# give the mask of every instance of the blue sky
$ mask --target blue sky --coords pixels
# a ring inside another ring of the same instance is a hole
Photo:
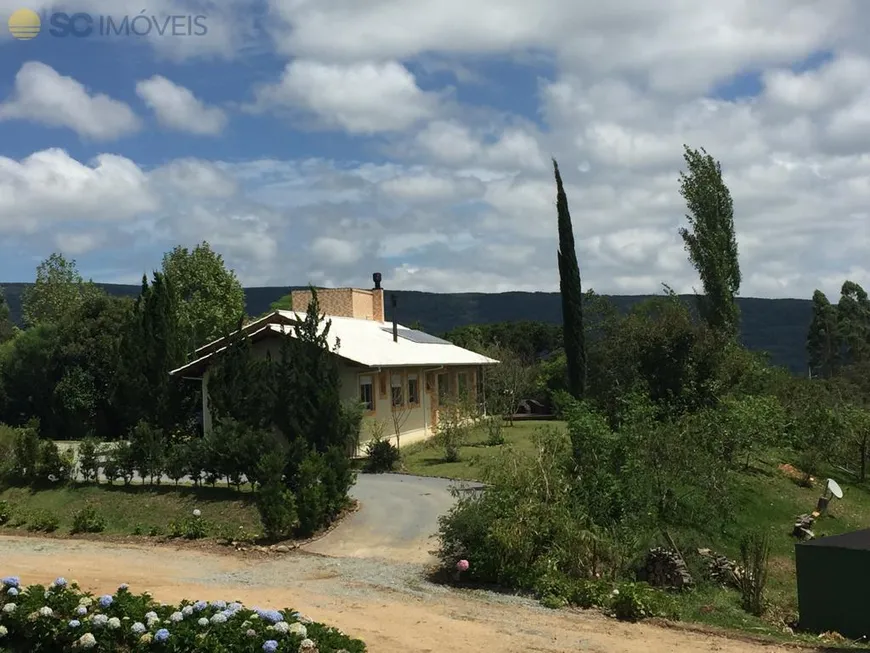
[[[37,262],[57,249],[76,259],[82,273],[99,281],[130,282],[158,265],[164,250],[208,239],[247,285],[366,284],[377,268],[391,287],[466,291],[553,290],[557,285],[551,156],[558,157],[569,191],[584,279],[602,293],[655,293],[663,281],[684,292],[699,284],[676,235],[684,214],[676,184],[683,143],[705,147],[721,161],[734,196],[746,295],[808,297],[817,286],[834,293],[845,277],[869,283],[861,252],[866,243],[870,132],[865,72],[870,71],[867,47],[854,27],[865,8],[855,1],[832,8],[812,2],[796,8],[781,0],[751,10],[736,2],[687,14],[676,0],[626,14],[582,3],[553,19],[549,0],[534,8],[514,0],[477,0],[478,25],[457,0],[349,4],[340,0],[201,3],[194,0],[162,0],[145,8],[151,17],[204,13],[210,33],[204,36],[54,38],[45,28],[30,42],[0,37],[0,281],[30,280]],[[109,13],[118,21],[137,14],[132,3],[88,0],[75,5],[33,5],[32,10]],[[0,0],[3,24],[19,6]]]

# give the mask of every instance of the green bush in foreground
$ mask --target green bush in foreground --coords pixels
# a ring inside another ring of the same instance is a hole
[[[115,594],[96,597],[80,590],[76,584],[59,578],[46,588],[40,585],[22,587],[17,576],[0,579],[0,649],[14,653],[37,651],[67,652],[84,650],[105,651],[130,651],[163,650],[175,653],[198,652],[217,653],[294,652],[317,651],[321,653],[364,653],[366,647],[362,641],[350,638],[339,630],[315,622],[289,609],[281,611],[245,607],[240,603],[185,601],[178,605],[161,605],[148,594],[134,595],[123,584]]]

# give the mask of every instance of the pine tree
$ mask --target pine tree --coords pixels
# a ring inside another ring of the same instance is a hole
[[[572,224],[566,195],[557,162],[553,160],[557,191],[559,247],[557,255],[560,280],[560,288],[562,304],[564,348],[567,360],[568,388],[570,394],[576,398],[580,398],[584,395],[586,388],[587,360],[583,314],[581,279],[576,254]]]
[[[729,190],[723,181],[721,167],[703,148],[699,151],[685,146],[684,157],[689,173],[680,173],[680,192],[686,201],[689,213],[686,217],[691,229],[681,228],[679,232],[683,240],[691,262],[698,272],[703,285],[704,294],[697,297],[700,315],[714,331],[732,338],[738,335],[740,315],[736,300],[741,282],[737,246],[733,216],[733,204]]]
[[[840,352],[840,341],[837,308],[831,304],[825,294],[817,289],[813,294],[812,303],[813,318],[809,328],[807,339],[807,349],[810,368],[813,373],[825,377],[829,377],[834,373]]]

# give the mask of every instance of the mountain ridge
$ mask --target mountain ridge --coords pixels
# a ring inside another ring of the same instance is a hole
[[[465,324],[528,320],[555,323],[561,323],[561,300],[558,292],[440,293],[400,290],[386,291],[397,296],[397,321],[407,325],[418,321],[426,331],[439,335]],[[769,352],[772,363],[787,367],[795,373],[805,373],[807,368],[806,335],[812,316],[812,304],[810,299],[779,299],[738,297],[741,310],[741,340],[749,349]],[[270,304],[294,289],[301,289],[306,286],[245,288],[246,308],[249,315],[259,315],[269,310]],[[21,325],[21,294],[31,283],[1,283],[14,321]],[[110,295],[137,296],[141,289],[140,285],[96,283]],[[633,305],[653,295],[612,295],[608,297],[620,311],[626,311]],[[685,294],[682,299],[690,301],[693,297]]]

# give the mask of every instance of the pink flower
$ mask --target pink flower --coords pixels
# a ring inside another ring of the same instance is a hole
[[[469,563],[468,561],[463,559],[458,561],[456,567],[459,572],[464,572],[468,570],[469,568]]]

